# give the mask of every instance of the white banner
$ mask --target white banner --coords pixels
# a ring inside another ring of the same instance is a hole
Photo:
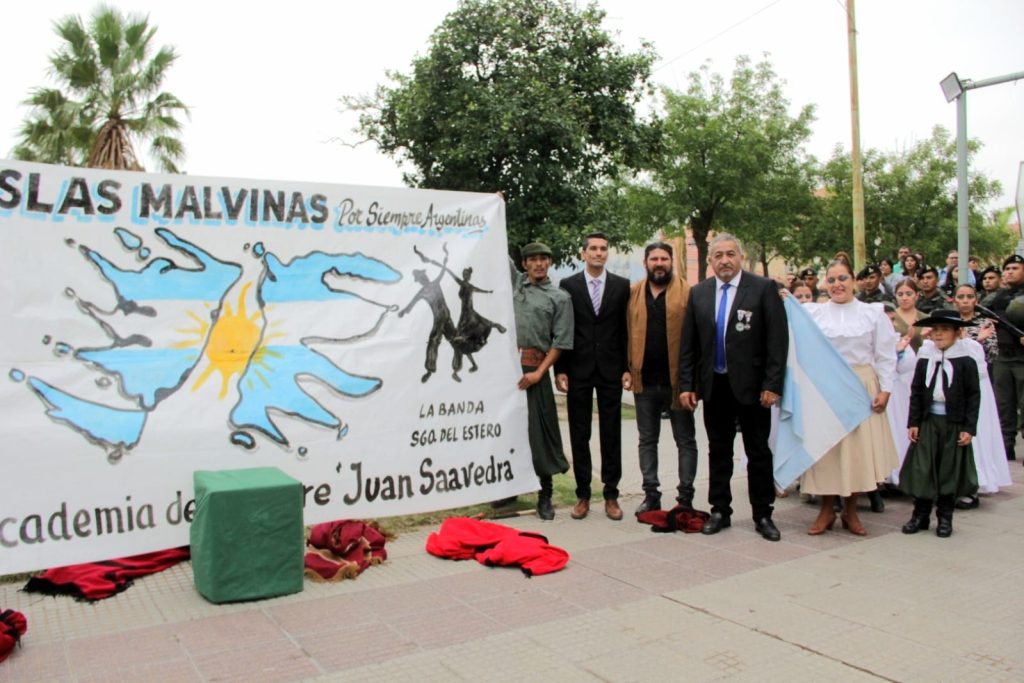
[[[276,466],[304,483],[306,524],[341,518],[379,517],[455,507],[537,490],[527,438],[525,394],[517,390],[518,365],[502,201],[497,195],[129,173],[0,161],[0,241],[3,257],[0,303],[0,356],[6,381],[1,381],[0,574],[116,557],[187,544],[194,470]]]

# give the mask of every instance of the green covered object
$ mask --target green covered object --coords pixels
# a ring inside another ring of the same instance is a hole
[[[274,467],[246,469],[194,472],[195,513],[190,532],[192,563],[196,588],[209,602],[218,603],[267,598],[301,591],[303,587],[304,555],[304,535],[302,509],[302,483]]]

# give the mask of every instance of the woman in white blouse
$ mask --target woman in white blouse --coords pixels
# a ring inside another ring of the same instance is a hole
[[[857,513],[856,500],[857,493],[874,491],[899,464],[892,434],[885,413],[896,370],[896,346],[898,337],[881,304],[867,304],[854,299],[854,275],[849,263],[834,260],[827,268],[825,282],[830,300],[821,304],[808,304],[806,308],[820,328],[862,381],[872,401],[872,415],[829,451],[801,477],[800,492],[821,495],[822,506],[815,523],[807,530],[810,535],[820,534],[833,527],[836,516],[834,505],[836,495],[843,498],[842,526],[856,535],[867,535]]]

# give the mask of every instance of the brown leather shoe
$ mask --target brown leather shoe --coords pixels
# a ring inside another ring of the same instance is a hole
[[[605,502],[605,511],[608,518],[615,521],[620,521],[623,517],[623,512],[616,499],[607,499]]]
[[[572,518],[577,520],[585,518],[589,512],[589,500],[583,499],[579,499],[570,513]]]

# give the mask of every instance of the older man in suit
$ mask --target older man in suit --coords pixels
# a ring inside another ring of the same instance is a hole
[[[778,541],[782,537],[771,519],[775,495],[772,456],[768,443],[771,406],[778,402],[782,389],[789,341],[786,314],[775,282],[742,270],[743,253],[741,243],[733,236],[722,232],[711,239],[708,260],[715,274],[691,289],[684,323],[680,359],[679,399],[685,409],[695,410],[699,399],[704,401],[704,420],[709,442],[709,501],[712,513],[701,532],[712,535],[731,525],[731,482],[736,423],[740,424],[748,465],[748,492],[756,531],[767,540]]]
[[[590,445],[594,393],[597,397],[601,459],[601,476],[606,515],[613,520],[621,520],[623,515],[618,499],[618,485],[622,474],[621,451],[621,398],[623,389],[630,389],[631,382],[627,358],[627,312],[630,288],[628,279],[608,272],[605,267],[608,256],[608,239],[602,233],[591,233],[585,237],[581,255],[585,265],[584,271],[563,279],[559,285],[571,296],[574,322],[574,338],[572,348],[561,355],[555,366],[557,388],[566,394],[573,470],[576,482],[577,501],[570,515],[575,519],[587,517],[591,495],[592,465]]]

